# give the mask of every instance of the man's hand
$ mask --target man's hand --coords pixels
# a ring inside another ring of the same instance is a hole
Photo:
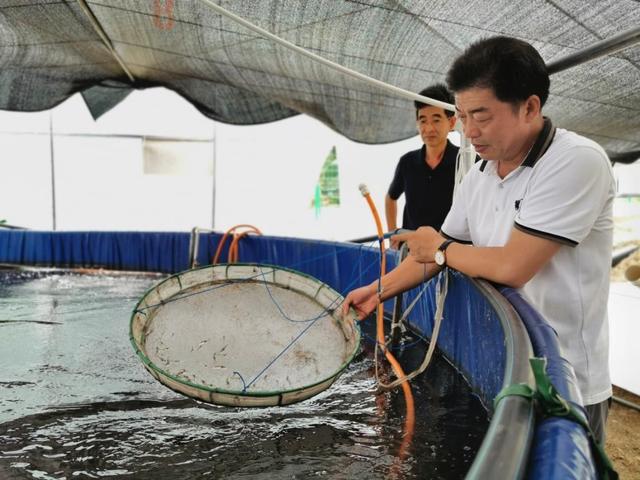
[[[392,238],[389,238],[390,245],[390,249],[397,250],[400,248],[400,241],[396,240],[395,241],[395,237],[390,237]]]
[[[367,285],[351,291],[346,297],[342,305],[342,312],[343,316],[347,315],[350,306],[353,307],[357,314],[359,320],[362,320],[370,315],[374,310],[378,304],[378,297],[375,285]]]
[[[445,240],[442,236],[431,227],[421,227],[414,232],[404,233],[392,236],[390,241],[406,242],[409,249],[409,253],[418,263],[433,263],[436,250]]]

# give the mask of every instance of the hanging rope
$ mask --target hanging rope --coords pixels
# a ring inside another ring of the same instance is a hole
[[[87,17],[96,32],[109,52],[117,62],[131,82],[135,82],[135,78],[122,58],[115,49],[111,41],[96,16],[95,16],[85,0],[77,0],[80,7]]]
[[[455,106],[451,104],[417,94],[371,77],[334,62],[290,42],[266,30],[231,12],[210,0],[200,0],[219,14],[276,43],[286,48],[294,51],[332,69],[389,92],[399,97],[428,104],[451,111],[455,111]]]
[[[436,289],[436,311],[434,315],[434,325],[431,338],[427,352],[423,361],[419,367],[408,375],[398,378],[392,382],[387,384],[378,379],[378,384],[383,388],[388,390],[396,387],[402,383],[410,380],[424,372],[430,363],[436,346],[441,324],[443,318],[444,306],[448,290],[449,274],[448,268],[444,272],[438,279]],[[399,322],[402,324],[419,299],[426,290],[426,284],[421,291],[404,313]]]

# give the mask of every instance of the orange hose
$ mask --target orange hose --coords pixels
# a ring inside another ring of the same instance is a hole
[[[227,253],[227,263],[236,263],[239,258],[239,240],[250,233],[255,233],[259,235],[262,235],[261,231],[257,228],[251,225],[245,224],[239,224],[232,227],[225,232],[218,245],[211,264],[217,264],[224,245],[228,237],[233,233],[233,239]],[[247,228],[248,230],[241,233],[240,234],[234,233],[235,230],[241,228]]]
[[[401,385],[405,399],[406,407],[406,416],[404,428],[405,433],[397,456],[401,460],[405,458],[407,450],[411,443],[414,432],[415,424],[415,406],[414,399],[409,382],[405,381]],[[383,322],[384,318],[384,305],[380,301],[377,307],[377,341],[381,347],[397,378],[401,378],[405,377],[405,373],[399,363],[391,353],[386,348],[385,343],[384,326]],[[379,238],[381,258],[381,278],[386,272],[386,260],[382,224],[373,200],[368,192],[362,192],[370,208],[375,220]]]
[[[380,274],[381,278],[386,272],[386,259],[382,225],[377,210],[369,193],[366,193],[365,198],[369,206],[374,217],[378,233],[379,239],[383,239],[380,242],[381,268]],[[384,330],[383,322],[377,320],[377,338],[381,345],[385,345]],[[378,311],[377,315],[377,319],[380,320],[380,314]],[[378,308],[383,304],[379,303]]]

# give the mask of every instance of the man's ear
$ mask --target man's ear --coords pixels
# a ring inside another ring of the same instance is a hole
[[[450,131],[453,131],[455,128],[455,126],[457,119],[456,115],[452,115],[451,117],[447,117],[447,118],[449,122]]]
[[[525,116],[529,119],[533,119],[538,117],[541,111],[541,103],[540,98],[536,95],[530,95],[525,101],[524,106],[524,110]]]

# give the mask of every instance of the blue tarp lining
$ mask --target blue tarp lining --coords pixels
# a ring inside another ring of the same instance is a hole
[[[597,476],[586,433],[580,425],[564,418],[550,417],[538,422],[529,460],[528,479],[596,479]],[[547,371],[552,383],[562,397],[573,403],[582,411],[582,401],[573,367],[561,354],[556,332],[526,301],[517,291],[511,288],[503,287],[499,291],[514,307],[523,321],[529,335],[536,356],[547,358]],[[560,459],[556,462],[549,462],[549,458]]]
[[[117,270],[148,271],[167,273],[176,273],[189,268],[189,250],[190,234],[181,232],[57,232],[0,230],[0,263],[65,268],[100,268]],[[351,284],[360,280],[371,281],[377,277],[379,270],[377,249],[362,245],[288,238],[247,236],[241,240],[239,247],[240,262],[259,262],[289,267],[311,274],[342,292]],[[197,259],[200,265],[211,263],[222,234],[201,234]],[[229,240],[222,249],[221,261],[227,259]],[[387,260],[393,263],[393,256],[389,255]]]
[[[182,232],[61,232],[0,230],[0,263],[46,267],[71,268],[98,268],[120,270],[176,273],[189,268],[189,252],[190,234]],[[355,244],[289,238],[246,236],[239,244],[240,261],[279,265],[310,274],[328,284],[341,293],[345,293],[355,286],[371,282],[379,276],[379,257],[377,247]],[[217,233],[201,234],[199,238],[198,265],[210,264],[222,235]],[[226,260],[230,241],[226,241],[220,257],[221,263]],[[387,254],[389,269],[395,264],[395,255]]]
[[[118,270],[147,271],[170,273],[186,269],[188,264],[189,233],[157,232],[63,232],[0,230],[0,263],[66,268],[101,268]]]
[[[0,263],[54,267],[77,267],[174,273],[188,268],[189,233],[153,232],[51,232],[0,230]],[[459,274],[454,274],[450,285],[439,343],[440,349],[460,367],[474,388],[480,393],[489,405],[502,384],[504,369],[504,337],[494,311],[469,280]],[[286,238],[248,236],[240,242],[240,261],[273,264],[295,269],[311,275],[330,285],[343,294],[356,286],[376,280],[379,270],[377,248],[353,244]],[[585,434],[578,425],[563,419],[547,419],[541,421],[537,429],[530,462],[529,478],[541,479],[560,478],[596,478]],[[537,355],[548,357],[549,371],[554,383],[563,396],[579,404],[572,369],[559,354],[555,333],[516,292],[507,289],[502,292],[511,302],[525,322]],[[431,282],[425,295],[410,316],[410,322],[420,332],[430,335],[433,321],[435,282]],[[220,239],[221,234],[200,234],[200,246],[197,258],[200,264],[210,263]],[[417,289],[408,295],[405,304],[417,293]],[[388,255],[390,267],[394,264],[394,255]],[[226,246],[221,258],[226,260]]]
[[[492,401],[503,386],[506,359],[504,345],[505,339],[501,324],[494,309],[466,276],[456,272],[451,272],[445,306],[445,311],[437,343],[438,347],[461,371],[469,381],[473,388],[478,392],[488,408],[492,409]],[[408,319],[413,328],[430,339],[433,328],[436,305],[435,299],[436,281],[428,282],[427,290],[410,314]],[[403,297],[404,308],[411,303],[421,288],[417,287]]]

